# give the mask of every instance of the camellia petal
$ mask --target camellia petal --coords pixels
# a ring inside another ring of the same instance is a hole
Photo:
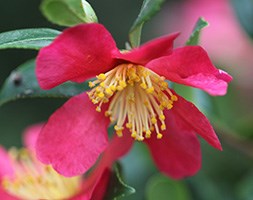
[[[169,80],[177,83],[192,86],[203,90],[207,92],[212,95],[223,95],[226,93],[228,84],[232,79],[232,77],[223,71],[216,69],[214,65],[211,62],[207,54],[204,49],[199,46],[189,46],[181,48],[175,49],[171,55],[154,60],[147,64],[146,67]]]
[[[95,106],[90,101],[86,93],[73,97],[69,100],[51,116],[39,135],[36,147],[38,157],[43,163],[52,165],[60,174],[67,176],[72,176],[84,173],[95,163],[99,155],[104,151],[108,144],[107,129],[109,122],[108,118],[104,117],[103,112],[97,112]]]
[[[6,192],[0,187],[0,199],[3,200],[21,200],[15,197],[10,195]]]
[[[7,152],[1,145],[0,148],[0,165],[1,163],[0,172],[0,183],[1,181],[1,180],[4,176],[9,175],[7,176],[12,176],[13,172],[13,170],[12,166],[11,161]]]
[[[159,140],[152,136],[151,139],[145,140],[151,152],[153,158],[160,171],[164,172],[167,175],[175,179],[180,179],[185,177],[194,175],[201,167],[201,153],[200,146],[199,142],[195,133],[187,127],[182,124],[181,119],[176,116],[171,115],[170,111],[165,112],[166,118],[166,123],[167,127],[166,133],[163,134],[163,139]]]
[[[44,123],[38,123],[40,124],[36,124],[28,127],[24,130],[23,142],[25,147],[27,147],[33,150],[34,150],[38,136],[44,125]]]
[[[93,183],[89,189],[90,190],[85,190],[87,182],[86,180],[83,181],[81,187],[81,191],[79,194],[69,200],[102,200],[105,195],[107,187],[108,187],[109,180],[111,173],[110,169],[107,168],[99,174],[97,175],[99,175]]]
[[[124,132],[123,133],[122,137],[119,137],[115,134],[105,152],[102,158],[102,162],[103,162],[105,166],[110,166],[114,161],[118,159],[122,156],[128,153],[128,152],[131,148],[133,144],[134,140],[130,135],[128,130],[126,129],[122,131]]]
[[[173,43],[179,34],[180,33],[175,33],[170,35],[158,38],[155,39],[144,44],[138,48],[136,48],[128,52],[121,53],[115,52],[116,53],[115,58],[126,60],[135,63],[143,65],[147,64],[150,61],[157,58],[164,56],[169,55],[172,53]]]
[[[98,180],[92,192],[92,198],[90,199],[99,200],[103,200],[107,190],[110,176],[111,174],[111,172],[109,168],[108,168],[104,170],[101,176]]]
[[[187,101],[183,98],[179,96],[178,95],[178,100],[171,111],[176,115],[180,116],[181,120],[183,121],[197,133],[202,137],[211,145],[215,148],[222,150],[222,148],[219,140],[216,134],[209,121],[198,109],[195,105]]]
[[[40,86],[44,89],[50,89],[62,83],[70,80],[72,81],[81,82],[98,74],[106,71],[112,68],[112,64],[114,61],[111,54],[118,51],[114,40],[109,32],[100,24],[83,24],[67,29],[48,46],[41,49],[36,61],[36,75]]]
[[[132,137],[130,137],[129,133],[127,130],[123,130],[123,136],[119,137],[116,135],[113,137],[103,155],[97,166],[88,178],[86,179],[85,184],[83,189],[84,191],[88,191],[92,188],[94,184],[98,179],[99,176],[100,178],[102,171],[103,173],[105,169],[110,168],[114,161],[118,160],[119,158],[128,153],[132,146],[134,141]]]

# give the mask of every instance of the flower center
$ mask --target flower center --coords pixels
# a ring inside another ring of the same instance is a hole
[[[88,83],[90,87],[94,87],[88,94],[93,103],[98,105],[96,110],[101,113],[101,107],[103,103],[107,103],[111,97],[109,108],[105,113],[106,116],[110,117],[111,122],[116,124],[114,127],[118,136],[122,136],[122,132],[124,128],[124,125],[131,131],[131,136],[137,140],[142,141],[146,138],[151,138],[151,133],[156,132],[158,140],[163,137],[161,131],[166,130],[164,109],[172,109],[174,101],[177,101],[177,97],[169,90],[167,81],[165,83],[165,78],[158,75],[152,71],[139,65],[129,64],[121,64],[105,74],[99,74],[96,80]]]
[[[26,149],[23,149],[19,151],[15,149],[11,149],[9,152],[12,162],[14,171],[14,175],[10,177],[8,176],[4,177],[2,184],[4,189],[10,194],[19,198],[24,199],[66,199],[75,195],[79,192],[81,182],[81,177],[77,177],[67,178],[62,176],[55,171],[51,166],[47,166],[40,163],[35,157],[32,152]]]

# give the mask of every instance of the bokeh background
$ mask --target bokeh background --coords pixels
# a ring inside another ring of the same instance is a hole
[[[211,97],[194,89],[194,95],[189,96],[184,87],[176,88],[180,94],[185,94],[185,98],[192,100],[208,115],[223,145],[222,153],[212,148],[206,143],[202,142],[203,156],[203,167],[197,175],[181,181],[174,181],[158,173],[144,145],[137,142],[129,155],[122,160],[123,168],[126,182],[137,189],[136,194],[125,198],[131,200],[154,199],[165,200],[214,200],[253,200],[253,194],[253,77],[253,43],[251,38],[253,34],[253,0],[167,0],[159,13],[149,22],[144,26],[142,41],[144,42],[152,38],[178,31],[182,32],[175,45],[182,46],[190,35],[196,21],[201,16],[210,22],[210,26],[203,31],[200,43],[207,51],[216,65],[230,73],[234,78],[225,97]],[[25,127],[31,124],[47,120],[51,113],[63,104],[67,99],[37,99],[20,100],[6,104],[0,108],[0,143],[7,147],[21,145],[21,134]],[[142,0],[95,0],[90,1],[97,14],[100,23],[104,24],[112,34],[117,42],[119,48],[123,48],[128,38],[128,32],[142,5]],[[40,0],[18,0],[6,1],[0,0],[0,32],[17,29],[26,28],[50,27],[60,30],[64,28],[49,23],[42,15],[39,10]],[[0,50],[0,87],[12,70],[27,60],[35,57],[38,52],[29,50]]]

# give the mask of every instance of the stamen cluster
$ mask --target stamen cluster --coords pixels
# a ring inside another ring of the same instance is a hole
[[[80,188],[81,178],[80,176],[68,178],[61,175],[56,172],[51,166],[43,165],[36,159],[34,154],[30,151],[26,149],[23,149],[19,151],[15,149],[11,149],[9,153],[12,161],[14,173],[13,177],[4,177],[2,184],[6,191],[11,194],[17,197],[24,199],[66,199],[73,196],[77,194]]]
[[[116,124],[114,127],[118,136],[122,136],[122,132],[124,128],[124,124],[131,131],[131,136],[137,140],[142,141],[144,140],[144,132],[145,134],[145,138],[150,138],[153,131],[155,131],[158,139],[162,138],[162,131],[166,129],[165,120],[164,109],[171,109],[173,106],[173,101],[177,101],[177,97],[168,89],[168,84],[165,80],[165,78],[158,75],[150,70],[143,67],[143,66],[131,64],[121,64],[105,74],[99,74],[96,80],[88,83],[90,87],[95,87],[88,94],[93,103],[98,105],[96,110],[101,113],[101,107],[103,103],[108,103],[110,98],[112,98],[110,102],[109,108],[105,113],[106,116],[110,117],[111,122]]]

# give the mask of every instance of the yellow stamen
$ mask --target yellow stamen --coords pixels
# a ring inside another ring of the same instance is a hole
[[[81,185],[81,178],[80,176],[69,178],[62,176],[55,171],[51,166],[44,165],[37,160],[34,155],[30,150],[24,149],[19,151],[15,149],[11,149],[9,153],[13,164],[14,175],[10,177],[6,176],[3,178],[2,183],[3,188],[10,194],[20,199],[68,199],[74,196],[79,192]]]
[[[102,73],[100,74],[97,76],[96,75],[97,79],[101,80],[105,80],[106,79],[106,75]]]
[[[100,74],[96,77],[99,78],[90,84],[91,86],[95,85],[96,87],[91,90],[88,94],[93,103],[100,105],[95,109],[99,112],[101,112],[101,107],[103,103],[110,102],[108,109],[105,113],[106,117],[110,117],[111,122],[116,124],[114,127],[117,135],[121,137],[123,135],[122,131],[124,126],[130,130],[132,137],[139,141],[143,141],[146,138],[150,138],[152,132],[156,132],[157,138],[161,139],[163,134],[159,132],[166,130],[164,110],[173,108],[174,103],[178,100],[177,96],[173,94],[168,87],[168,84],[165,80],[165,78],[158,75],[152,71],[143,67],[143,66],[131,64],[121,64],[105,74]]]
[[[90,89],[91,88],[95,86],[95,84],[94,83],[90,81],[89,84]]]
[[[160,133],[157,134],[157,139],[160,139],[164,136]]]
[[[166,130],[166,125],[164,124],[161,125],[161,130]]]
[[[172,101],[177,101],[178,99],[179,98],[175,95],[172,95],[171,98]]]

